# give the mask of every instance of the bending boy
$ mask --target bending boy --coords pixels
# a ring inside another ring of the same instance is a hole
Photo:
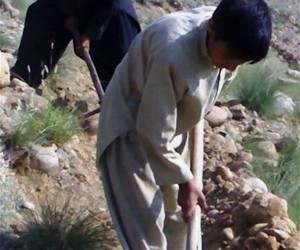
[[[216,100],[229,72],[235,71],[238,65],[245,63],[256,63],[266,56],[269,48],[272,27],[270,11],[264,0],[222,0],[217,8],[204,6],[187,11],[176,12],[162,17],[139,34],[133,42],[129,51],[117,68],[105,95],[100,117],[97,166],[101,173],[110,212],[123,248],[133,250],[181,250],[186,249],[187,225],[197,203],[205,210],[206,204],[201,184],[196,182],[189,166],[188,131],[198,124],[203,124],[204,116]]]

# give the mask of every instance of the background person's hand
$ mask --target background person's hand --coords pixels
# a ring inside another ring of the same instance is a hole
[[[207,209],[207,205],[205,197],[200,187],[197,183],[195,179],[193,179],[190,181],[185,183],[179,184],[179,189],[178,198],[177,200],[182,209],[182,214],[183,220],[188,223],[194,211],[197,204],[201,207],[202,211],[204,211]]]
[[[89,51],[90,45],[90,38],[84,35],[81,35],[79,39],[74,46],[75,54],[82,59],[84,59],[84,50],[85,50]]]

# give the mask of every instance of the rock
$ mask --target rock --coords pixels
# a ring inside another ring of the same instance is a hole
[[[282,230],[278,229],[271,228],[268,228],[264,229],[264,232],[269,235],[272,236],[274,236],[277,240],[277,241],[281,242],[281,241],[289,238],[291,236],[288,233]]]
[[[268,188],[266,184],[260,179],[256,177],[247,177],[249,178],[244,178],[244,181],[250,186],[254,189],[256,189],[260,190],[264,192],[268,192]]]
[[[277,216],[273,216],[270,222],[270,226],[273,228],[282,230],[286,232],[290,235],[295,235],[297,233],[297,229],[295,223],[288,218],[282,218]]]
[[[278,132],[273,132],[267,131],[263,133],[264,138],[268,139],[266,140],[274,141],[278,140],[282,137],[281,136]]]
[[[32,202],[24,201],[20,206],[21,208],[26,209],[33,211],[34,211],[35,207],[35,206]]]
[[[267,234],[263,232],[259,232],[255,237],[255,241],[260,245],[266,244],[265,243],[268,239],[269,238],[268,234]]]
[[[223,151],[227,153],[234,154],[238,152],[238,150],[235,144],[235,142],[231,136],[230,135],[226,135],[225,138],[225,142],[223,146],[222,144]]]
[[[260,249],[263,250],[278,250],[280,246],[280,243],[277,242],[275,237],[268,237],[264,243],[261,247]]]
[[[298,236],[291,237],[283,241],[282,242],[283,249],[288,250],[299,250],[300,248],[300,235],[296,235]]]
[[[224,228],[221,233],[221,236],[226,240],[233,240],[234,238],[234,233],[232,228],[230,227],[226,227],[228,228]]]
[[[243,151],[238,151],[237,153],[232,155],[232,159],[237,162],[242,162],[244,161],[250,163],[253,159],[253,155],[251,153]]]
[[[252,227],[249,229],[249,234],[250,236],[254,236],[260,232],[264,231],[262,230],[268,227],[268,223],[259,223],[257,224],[256,224]]]
[[[255,197],[247,211],[247,214],[249,218],[249,220],[252,224],[265,223],[269,222],[273,216],[283,217],[284,218],[288,218],[287,207],[287,202],[271,193],[257,193]]]
[[[281,92],[277,92],[274,94],[273,105],[273,112],[275,116],[280,117],[289,116],[293,115],[294,111],[295,104],[291,98],[285,94]]]
[[[261,156],[267,157],[268,159],[277,160],[279,156],[275,146],[273,142],[269,141],[259,141],[254,143],[253,144],[254,148],[255,147],[254,151]]]
[[[215,106],[213,106],[208,114],[205,118],[208,122],[211,127],[215,127],[220,126],[225,123],[228,118],[228,115],[226,111],[219,107]]]
[[[236,172],[242,169],[251,170],[253,169],[252,165],[249,162],[245,161],[234,161],[230,163],[229,162],[228,166],[232,171]]]
[[[17,9],[13,8],[9,1],[7,0],[1,0],[0,5],[1,6],[2,6],[5,11],[9,12],[9,15],[13,18],[15,18],[19,16],[20,15],[20,11]]]
[[[233,105],[230,105],[229,109],[232,111],[234,110],[245,111],[246,109],[246,107],[240,103],[237,103]]]
[[[293,77],[298,79],[299,81],[300,79],[300,71],[295,70],[291,69],[288,69],[287,72],[287,74]]]
[[[232,119],[237,120],[242,120],[248,117],[246,113],[242,110],[237,110],[233,109],[235,110],[230,110],[232,114]]]
[[[236,127],[229,123],[226,123],[224,124],[226,132],[236,141],[241,141],[242,137],[241,139],[241,135],[240,133],[237,129]]]
[[[10,81],[10,72],[8,62],[6,58],[0,50],[0,89],[5,87],[9,85]]]
[[[216,169],[216,171],[222,178],[223,179],[227,181],[229,181],[233,179],[233,174],[229,168],[220,166],[217,166]]]
[[[53,173],[58,171],[59,167],[59,160],[54,148],[53,147],[49,147],[33,146],[31,150],[30,151],[30,166],[35,169],[39,170],[48,174]]]

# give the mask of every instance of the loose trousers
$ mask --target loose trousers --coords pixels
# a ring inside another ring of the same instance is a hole
[[[100,158],[100,163],[98,167],[100,171],[105,193],[111,216],[115,225],[119,239],[124,249],[137,250],[186,250],[187,224],[181,219],[181,208],[177,203],[178,189],[178,185],[166,186],[158,186],[155,181],[154,175],[148,162],[143,147],[138,138],[136,132],[130,132],[117,138],[105,151]],[[179,147],[185,159],[189,161],[187,137]]]

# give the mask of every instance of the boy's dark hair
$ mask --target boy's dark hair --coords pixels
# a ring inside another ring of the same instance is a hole
[[[213,14],[213,21],[216,34],[216,39],[224,41],[234,56],[252,63],[258,62],[267,55],[270,43],[272,32],[272,21],[270,9],[266,3],[262,0],[222,0]]]

